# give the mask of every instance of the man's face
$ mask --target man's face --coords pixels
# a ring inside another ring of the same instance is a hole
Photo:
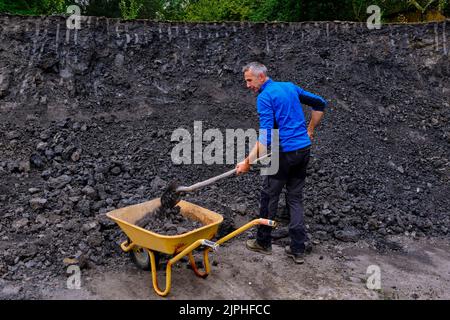
[[[247,88],[251,90],[255,93],[257,93],[260,88],[264,82],[265,82],[266,78],[264,74],[255,75],[251,70],[248,70],[244,72],[244,77],[246,84]]]

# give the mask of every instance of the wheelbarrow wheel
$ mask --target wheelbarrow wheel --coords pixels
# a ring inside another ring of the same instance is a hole
[[[131,259],[140,269],[145,270],[147,271],[151,269],[150,258],[150,257],[147,251],[141,247],[136,247],[131,250],[129,254]],[[160,256],[158,252],[154,252],[156,266],[160,265],[159,264]]]

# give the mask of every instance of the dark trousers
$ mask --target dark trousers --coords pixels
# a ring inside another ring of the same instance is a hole
[[[279,170],[277,174],[265,177],[261,194],[260,211],[260,217],[273,220],[277,213],[279,198],[281,191],[285,185],[287,190],[286,200],[290,215],[289,232],[291,240],[291,249],[293,253],[301,253],[305,251],[305,242],[307,239],[304,221],[303,196],[303,191],[306,175],[306,171],[309,160],[310,152],[310,147],[290,152],[280,152]],[[259,225],[257,232],[257,242],[262,246],[267,247],[271,246],[271,237],[272,227]]]

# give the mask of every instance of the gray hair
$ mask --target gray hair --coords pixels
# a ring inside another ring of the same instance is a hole
[[[250,62],[243,67],[242,72],[245,72],[250,70],[253,74],[258,75],[262,73],[263,74],[266,76],[268,71],[266,66],[261,63],[257,62]]]

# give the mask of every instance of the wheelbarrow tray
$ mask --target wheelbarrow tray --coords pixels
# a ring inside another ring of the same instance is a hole
[[[132,242],[138,246],[166,254],[174,255],[182,251],[197,240],[202,239],[211,240],[216,234],[220,224],[224,219],[220,214],[186,201],[181,200],[177,205],[180,207],[180,213],[186,218],[200,222],[204,226],[185,233],[171,236],[163,235],[147,230],[136,225],[136,222],[148,214],[154,214],[157,208],[161,206],[160,197],[150,201],[114,210],[107,213],[107,217],[115,221]]]

